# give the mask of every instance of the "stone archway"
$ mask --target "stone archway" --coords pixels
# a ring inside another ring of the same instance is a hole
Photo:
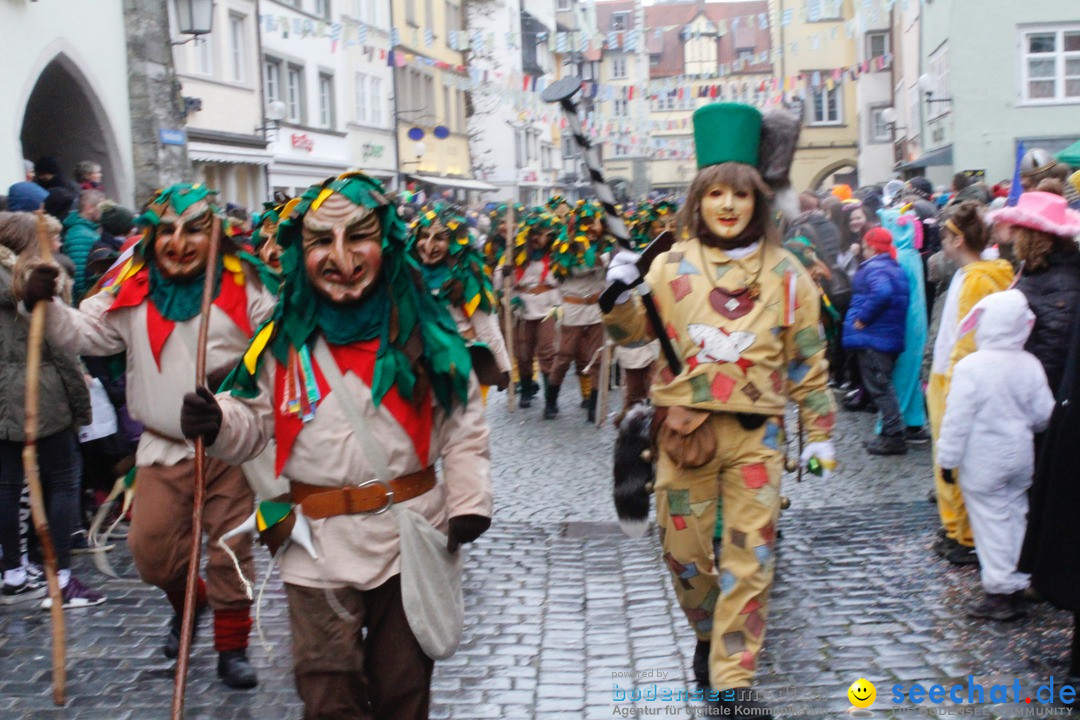
[[[843,175],[839,180],[849,185],[854,189],[858,185],[857,174],[858,163],[856,159],[843,159],[830,164],[818,172],[814,177],[809,188],[816,190],[820,189],[827,179],[835,175]],[[846,168],[849,172],[843,172]]]
[[[126,184],[120,174],[122,169],[115,137],[104,112],[88,81],[70,58],[61,53],[51,60],[41,72],[26,102],[20,136],[24,158],[34,160],[45,155],[52,155],[58,159],[67,177],[73,180],[75,166],[79,161],[88,160],[99,163],[102,167],[106,194],[114,198],[123,199]]]

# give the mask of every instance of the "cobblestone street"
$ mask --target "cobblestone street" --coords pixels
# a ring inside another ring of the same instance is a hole
[[[559,419],[545,423],[538,406],[508,415],[502,393],[489,397],[497,513],[492,529],[468,550],[466,584],[466,640],[456,656],[435,666],[432,717],[453,719],[608,718],[635,707],[671,717],[691,717],[701,705],[613,702],[613,684],[624,690],[690,687],[694,639],[675,601],[654,530],[642,540],[627,540],[618,529],[609,491],[613,429],[586,426],[573,381],[566,384]],[[841,472],[827,482],[809,475],[800,485],[785,477],[791,507],[782,516],[776,583],[758,686],[769,701],[792,717],[835,717],[850,709],[846,688],[860,676],[878,685],[877,714],[884,714],[894,683],[966,684],[968,674],[986,686],[1020,680],[1026,689],[1066,674],[1071,618],[1045,604],[1028,605],[1028,618],[1009,624],[969,621],[962,606],[979,595],[977,570],[946,565],[930,549],[937,523],[936,508],[928,502],[930,449],[925,445],[900,458],[873,459],[861,449],[873,421],[868,414],[841,413],[838,444]],[[122,545],[112,554],[124,580],[106,582],[83,555],[75,573],[106,591],[110,600],[98,609],[68,613],[68,707],[59,710],[51,705],[48,615],[25,605],[0,609],[0,718],[158,719],[168,717],[173,667],[159,652],[171,611],[161,593],[138,582]],[[194,648],[188,693],[188,718],[300,718],[300,705],[293,688],[285,603],[279,580],[271,579],[263,604],[262,625],[271,652],[254,637],[250,654],[260,674],[260,686],[253,692],[229,691],[217,681],[209,624],[205,622]],[[987,706],[996,717],[1019,716],[1022,706]],[[268,557],[260,550],[258,571],[264,572]]]

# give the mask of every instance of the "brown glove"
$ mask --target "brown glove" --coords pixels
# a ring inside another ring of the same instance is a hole
[[[203,436],[206,446],[212,446],[221,428],[222,420],[222,411],[213,394],[208,388],[199,386],[194,393],[185,394],[181,411],[181,430],[184,436],[191,439]]]
[[[50,301],[57,291],[57,280],[60,271],[57,266],[46,264],[39,264],[32,269],[26,279],[23,292],[23,299],[24,307],[31,312],[38,301]]]
[[[473,542],[481,535],[488,530],[491,524],[491,518],[478,515],[463,515],[449,518],[448,544],[447,548],[450,553],[456,552],[461,544]]]

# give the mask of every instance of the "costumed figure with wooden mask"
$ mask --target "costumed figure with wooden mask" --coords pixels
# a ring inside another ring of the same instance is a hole
[[[407,248],[407,230],[376,179],[350,172],[309,188],[279,228],[283,274],[282,295],[271,320],[262,326],[220,394],[213,396],[204,389],[185,397],[185,434],[209,431],[217,436],[208,453],[239,463],[257,456],[272,437],[276,444],[275,473],[289,481],[285,512],[263,514],[256,527],[287,521],[295,542],[281,549],[280,568],[288,599],[296,686],[308,718],[427,718],[434,661],[421,645],[407,605],[418,598],[404,593],[403,535],[398,523],[403,513],[447,534],[438,550],[446,556],[488,529],[492,510],[487,425],[468,349],[448,312],[432,296]]]
[[[698,639],[693,666],[698,683],[709,688],[706,698],[723,713],[766,715],[769,711],[743,691],[752,685],[764,639],[775,565],[781,477],[784,466],[783,414],[789,399],[798,402],[808,441],[801,460],[830,470],[835,464],[831,435],[835,417],[819,320],[818,288],[797,259],[782,248],[773,216],[775,190],[786,187],[799,127],[798,119],[780,111],[763,117],[757,108],[720,102],[697,109],[693,117],[698,167],[679,220],[684,236],[650,265],[645,279],[682,366],[677,374],[662,356],[651,390],[657,433],[655,492],[657,521],[665,559],[679,602]],[[653,337],[640,300],[628,289],[603,319],[611,337],[622,345]],[[640,279],[637,253],[623,250],[611,259],[607,279],[632,284]],[[712,541],[720,504],[724,537],[720,557],[714,557]]]

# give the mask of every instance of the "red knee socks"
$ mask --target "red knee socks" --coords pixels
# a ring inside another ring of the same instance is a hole
[[[248,647],[248,639],[252,625],[250,608],[230,610],[214,610],[214,625],[215,651],[222,652],[243,649]]]

